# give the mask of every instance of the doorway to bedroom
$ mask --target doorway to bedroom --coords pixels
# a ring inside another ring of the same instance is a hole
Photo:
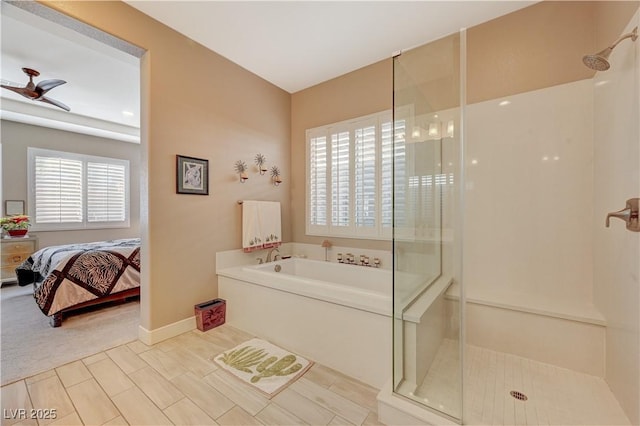
[[[2,26],[1,157],[1,190],[3,217],[21,213],[29,216],[31,224],[27,237],[23,239],[2,237],[2,285],[0,289],[1,385],[7,384],[136,339],[140,322],[140,279],[139,246],[141,215],[140,202],[145,196],[140,177],[146,173],[140,140],[140,60],[143,50],[34,2],[2,2]],[[47,88],[47,102],[37,102],[19,95],[31,77],[37,88]],[[34,276],[32,280],[17,282],[16,267]],[[99,252],[87,243],[110,242]],[[51,323],[60,320],[60,326],[52,327]],[[45,286],[54,294],[44,293]],[[106,300],[115,295],[115,301]]]

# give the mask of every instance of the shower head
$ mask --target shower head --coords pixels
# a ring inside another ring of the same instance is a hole
[[[636,41],[638,37],[638,28],[636,27],[633,31],[629,33],[624,35],[617,40],[610,46],[603,50],[595,54],[583,56],[583,63],[589,68],[598,71],[605,71],[610,68],[610,64],[608,58],[613,50],[619,43],[625,39],[629,38],[633,41]]]
[[[608,62],[608,58],[614,48],[609,47],[595,54],[587,55],[583,56],[583,63],[589,68],[598,71],[607,71],[610,67],[610,63]]]

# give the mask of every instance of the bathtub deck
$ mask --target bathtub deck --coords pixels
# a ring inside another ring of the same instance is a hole
[[[250,387],[220,370],[209,358],[216,354],[254,337],[226,324],[204,333],[196,330],[182,334],[152,346],[148,346],[137,340],[2,387],[3,425],[34,425],[41,424],[80,425],[84,424],[135,425],[146,424],[165,425],[300,425],[304,424],[357,425],[377,425],[377,390],[317,363],[299,379],[270,400]],[[31,408],[49,416],[55,410],[56,421],[28,418]]]
[[[603,379],[521,357],[466,344],[465,378],[465,420],[465,424],[513,425],[630,425],[629,421]],[[453,413],[458,409],[456,403],[459,386],[458,357],[458,341],[444,340],[423,383],[415,392],[417,399],[428,400],[431,406]],[[508,393],[512,390],[519,391],[529,398],[525,403],[517,400]]]

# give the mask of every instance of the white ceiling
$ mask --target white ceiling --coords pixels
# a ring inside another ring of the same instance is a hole
[[[86,133],[133,142],[139,141],[140,78],[139,59],[56,23],[52,22],[3,1],[1,8],[2,59],[0,66],[2,80],[23,87],[28,81],[28,76],[22,72],[22,66],[40,71],[40,76],[34,78],[34,83],[48,79],[61,79],[68,82],[53,89],[46,95],[71,107],[71,113],[44,103],[30,100],[6,89],[0,90],[1,118],[10,120]]]
[[[405,50],[530,5],[536,1],[219,1],[186,1],[133,0],[125,2],[287,91],[293,93],[389,57],[401,50]],[[46,79],[59,78],[68,82],[50,91],[47,95],[72,107],[70,114],[45,103],[31,101],[7,90],[0,90],[1,118],[15,121],[36,120],[35,124],[60,128],[61,121],[72,127],[66,130],[85,132],[98,131],[97,135],[132,141],[139,140],[139,60],[135,57],[2,1],[2,54],[1,67],[2,79],[23,85],[29,80],[20,68],[29,67],[42,72],[35,82]]]
[[[530,5],[536,1],[181,1],[125,0],[132,6],[287,91],[293,93],[389,57],[398,51],[414,47]]]

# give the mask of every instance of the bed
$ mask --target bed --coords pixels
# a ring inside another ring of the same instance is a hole
[[[38,306],[45,315],[50,317],[50,322],[53,327],[60,327],[64,317],[70,313],[90,306],[118,300],[122,301],[138,296],[140,292],[140,239],[136,238],[46,247],[36,252],[15,269],[19,286],[34,284],[34,297]]]

